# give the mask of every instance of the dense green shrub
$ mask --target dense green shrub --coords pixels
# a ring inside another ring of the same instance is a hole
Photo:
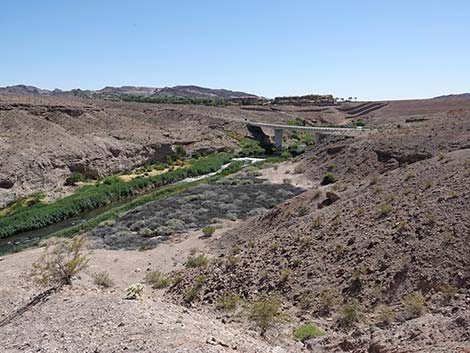
[[[116,178],[110,178],[108,183],[103,183],[95,185],[87,185],[80,188],[72,195],[63,198],[49,204],[40,203],[27,208],[22,208],[18,210],[0,218],[0,239],[25,231],[39,229],[79,215],[85,212],[102,207],[111,202],[131,196],[149,188],[155,188],[168,185],[187,178],[199,176],[217,171],[233,157],[226,153],[222,153],[192,160],[188,166],[175,169],[166,173],[145,178],[134,179],[128,183]],[[223,173],[229,173],[240,166],[231,164]]]
[[[250,138],[242,138],[239,143],[242,149],[238,154],[242,157],[246,157],[265,154],[266,150],[263,148],[258,140]]]
[[[336,178],[334,174],[330,172],[329,172],[325,174],[321,182],[321,185],[326,185],[334,183],[336,180]]]
[[[87,181],[87,179],[84,175],[79,172],[74,172],[66,179],[65,184],[66,185],[74,185],[78,182],[83,182]]]
[[[290,119],[287,121],[287,125],[294,126],[305,126],[306,124],[305,120],[298,118],[294,118],[296,119]]]
[[[360,119],[353,121],[353,126],[356,127],[363,127],[367,124],[366,123],[364,120]]]
[[[202,228],[202,232],[204,237],[210,237],[214,234],[215,230],[215,227],[213,226],[206,226]]]
[[[325,332],[324,332],[314,325],[315,324],[304,324],[298,327],[294,332],[294,337],[298,340],[302,342],[304,342],[308,340],[316,337],[320,337],[325,335]]]

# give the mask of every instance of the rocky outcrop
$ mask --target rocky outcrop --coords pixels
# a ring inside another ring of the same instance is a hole
[[[253,137],[254,138],[260,142],[261,146],[265,147],[267,146],[271,146],[272,148],[272,143],[270,137],[264,133],[264,132],[261,127],[249,125],[247,125],[247,128],[249,132]]]
[[[14,181],[13,181],[10,179],[8,179],[0,177],[0,188],[3,189],[11,189],[14,185]]]

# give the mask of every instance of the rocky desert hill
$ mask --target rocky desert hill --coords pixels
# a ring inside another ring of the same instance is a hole
[[[301,173],[316,181],[317,187],[296,197],[273,210],[227,233],[213,248],[220,260],[205,269],[186,270],[183,276],[186,280],[168,290],[178,303],[187,304],[187,294],[201,275],[206,280],[190,305],[213,305],[234,295],[249,301],[261,296],[279,295],[287,311],[301,322],[313,322],[328,332],[324,337],[311,341],[308,346],[314,352],[465,352],[469,350],[470,308],[470,272],[469,223],[465,221],[470,213],[470,115],[467,104],[453,106],[449,99],[442,102],[392,102],[369,118],[370,123],[383,128],[369,139],[336,141],[332,138],[303,156],[294,173]],[[328,185],[321,186],[322,179],[328,172],[331,177]],[[239,320],[228,313],[228,320]]]
[[[222,99],[246,97],[258,97],[255,95],[243,92],[224,89],[214,89],[192,85],[180,85],[172,87],[165,87],[161,88],[153,87],[125,86],[117,87],[107,86],[99,90],[91,90],[73,89],[69,91],[65,91],[60,89],[48,90],[26,85],[17,85],[13,86],[0,87],[0,95],[17,96],[86,96],[93,97],[129,95],[130,96],[155,97],[182,97],[205,98],[215,98]]]

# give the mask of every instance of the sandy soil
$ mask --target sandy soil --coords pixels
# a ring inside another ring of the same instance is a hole
[[[263,168],[259,170],[261,174],[260,178],[265,179],[270,183],[275,184],[282,184],[287,182],[297,187],[309,189],[315,186],[315,183],[310,179],[306,177],[302,168],[300,161],[287,161],[268,168]]]
[[[73,286],[51,296],[47,301],[32,308],[23,315],[16,318],[0,330],[0,338],[3,352],[123,352],[127,351],[160,352],[284,352],[281,348],[265,343],[255,334],[249,335],[233,325],[228,326],[217,320],[216,316],[205,311],[197,312],[161,300],[159,292],[145,286],[142,300],[123,300],[125,290],[130,284],[141,282],[147,270],[157,270],[165,273],[182,268],[187,256],[196,249],[200,252],[206,252],[210,241],[219,238],[224,231],[238,223],[227,221],[217,229],[211,240],[200,238],[200,232],[192,232],[145,252],[113,250],[94,250],[90,255],[90,267],[75,281]],[[0,262],[0,319],[28,302],[31,297],[43,290],[31,284],[28,276],[31,266],[43,249],[37,248],[4,257]],[[107,271],[114,282],[113,288],[100,289],[93,284],[91,273]]]

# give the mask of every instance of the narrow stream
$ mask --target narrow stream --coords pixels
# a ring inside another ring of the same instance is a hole
[[[154,192],[157,189],[153,189],[145,193],[138,194],[116,201],[112,202],[100,208],[84,213],[79,216],[45,227],[41,229],[24,232],[5,238],[0,238],[0,252],[6,252],[11,251],[16,245],[25,245],[52,234],[78,225],[94,218],[110,210],[130,202],[140,196]],[[177,184],[187,183],[203,179],[215,175],[229,166],[231,164],[229,163],[222,166],[218,171],[195,177],[187,178],[176,183]],[[248,158],[233,158],[232,161],[242,161],[247,164],[251,164],[265,160],[261,158]]]

